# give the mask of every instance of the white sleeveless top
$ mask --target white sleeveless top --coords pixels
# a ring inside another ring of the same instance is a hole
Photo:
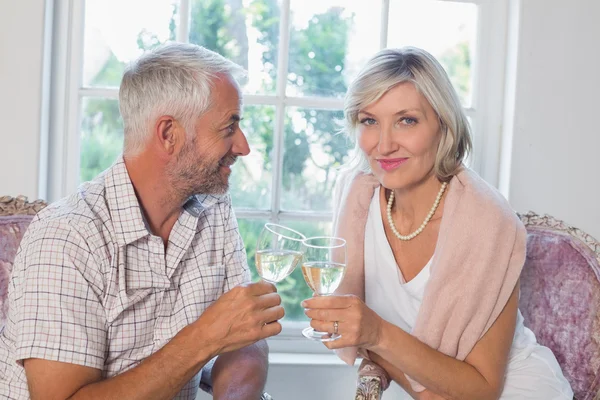
[[[430,275],[431,259],[426,265],[413,279],[405,284],[386,236],[381,216],[379,196],[379,188],[377,188],[371,202],[365,230],[365,288],[366,304],[385,320],[410,333],[414,327]],[[537,399],[541,400],[558,399],[572,399],[573,395],[570,386],[564,377],[554,356],[549,349],[538,344],[532,331],[524,326],[522,312],[518,311],[515,333],[507,367],[505,385],[501,399]],[[400,393],[394,398],[411,399],[409,395],[397,385],[392,391]]]

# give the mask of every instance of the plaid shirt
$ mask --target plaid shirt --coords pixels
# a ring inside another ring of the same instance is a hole
[[[198,319],[202,312],[222,294],[237,285],[250,280],[245,252],[229,196],[196,195],[187,202],[171,232],[166,250],[161,238],[149,233],[123,160],[119,159],[112,167],[93,181],[83,184],[77,193],[50,206],[38,214],[27,230],[16,257],[9,287],[9,311],[6,325],[0,336],[0,398],[23,399],[29,396],[22,359],[38,358],[82,365],[102,370],[102,378],[110,378],[136,366],[172,339],[182,328]],[[192,399],[196,397],[201,379],[201,372],[183,387],[177,398]]]

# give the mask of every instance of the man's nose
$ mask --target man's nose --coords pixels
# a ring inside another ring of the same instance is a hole
[[[232,152],[239,156],[247,156],[250,152],[249,144],[245,135],[241,129],[239,129],[234,138]]]

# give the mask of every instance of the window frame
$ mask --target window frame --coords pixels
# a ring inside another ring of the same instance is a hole
[[[49,140],[42,143],[41,155],[47,156],[47,167],[39,178],[48,185],[40,185],[46,190],[39,196],[54,201],[75,191],[79,184],[81,104],[84,97],[118,99],[118,88],[83,87],[82,82],[84,51],[85,0],[64,1],[54,1],[53,17],[50,89],[49,101],[50,117]],[[472,168],[493,186],[498,186],[500,179],[499,174],[505,83],[508,12],[508,0],[436,0],[440,1],[477,4],[477,29],[472,70],[473,78],[472,106],[464,109],[473,124],[474,150],[472,156]],[[283,141],[285,114],[288,107],[302,107],[323,110],[343,110],[343,99],[287,96],[286,91],[290,34],[290,9],[292,0],[281,0],[276,91],[274,95],[243,95],[244,105],[267,105],[276,107],[273,142],[272,192],[270,210],[256,210],[236,207],[236,217],[250,219],[265,219],[276,222],[307,220],[316,222],[331,221],[331,212],[303,211],[287,211],[280,208],[282,189]],[[299,331],[306,326],[306,322],[285,321],[283,332],[276,338],[270,340],[272,351],[288,353],[321,353],[327,351],[324,347],[298,336]],[[180,18],[176,35],[178,41],[188,41],[190,9],[191,0],[179,0],[179,15],[186,18]],[[381,27],[379,48],[386,48],[389,16],[390,0],[381,0]]]

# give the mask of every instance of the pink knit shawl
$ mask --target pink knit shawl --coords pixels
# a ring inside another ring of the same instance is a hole
[[[526,230],[503,196],[471,170],[464,168],[451,179],[448,185],[438,237],[431,266],[431,274],[415,324],[411,334],[434,349],[459,360],[464,360],[500,314],[512,293],[525,261],[526,243]],[[347,272],[337,294],[354,294],[365,300],[364,267],[364,245],[365,227],[369,208],[375,189],[380,184],[373,175],[361,173],[347,173],[341,175],[335,190],[335,204],[338,208],[335,213],[334,228],[336,235],[347,240]],[[352,366],[357,356],[357,348],[346,348],[337,351],[339,357]],[[418,392],[423,391],[424,387],[407,376],[414,390]]]

